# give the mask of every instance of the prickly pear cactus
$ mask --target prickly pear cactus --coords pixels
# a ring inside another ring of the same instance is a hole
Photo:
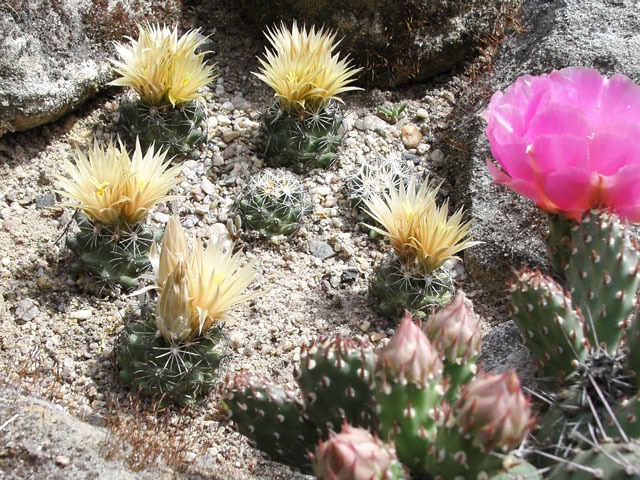
[[[440,308],[449,303],[453,297],[453,286],[450,274],[446,269],[436,269],[428,274],[416,264],[412,262],[407,262],[395,256],[377,268],[376,276],[370,286],[369,291],[375,299],[374,308],[383,315],[392,318],[398,318],[406,311],[410,312],[417,318],[423,318],[434,308]]]
[[[205,143],[208,137],[206,122],[206,108],[202,100],[195,100],[182,104],[157,106],[134,100],[128,100],[120,104],[118,126],[122,137],[130,146],[135,144],[136,138],[139,138],[141,146],[145,149],[154,144],[156,148],[166,148],[168,157],[189,158],[198,159],[201,153],[198,147]]]
[[[570,458],[562,461],[549,473],[549,480],[594,480],[598,479],[617,480],[628,480],[634,478],[640,478],[640,443],[636,440],[620,443],[601,443],[584,450],[580,450]]]
[[[338,337],[333,340],[325,339],[303,346],[301,353],[301,366],[293,373],[302,392],[309,418],[324,431],[338,431],[343,422],[348,421],[351,425],[376,430],[376,418],[371,387],[374,380],[376,357],[373,348],[368,342],[348,338]]]
[[[119,285],[125,289],[131,289],[136,287],[140,276],[151,270],[151,265],[148,258],[149,250],[155,236],[140,223],[130,226],[126,224],[111,227],[91,222],[84,213],[78,212],[76,221],[79,231],[75,236],[66,238],[67,247],[75,254],[74,262],[71,266],[72,271],[79,273],[83,272],[105,283]]]
[[[333,100],[329,100],[325,105],[314,111],[300,110],[291,112],[285,109],[280,102],[276,102],[263,113],[262,124],[262,131],[265,137],[265,157],[272,166],[290,168],[297,173],[305,173],[316,168],[328,168],[334,161],[337,150],[341,145],[346,129],[339,105]]]
[[[305,412],[304,403],[299,393],[275,384],[265,377],[238,375],[231,379],[227,379],[224,400],[232,419],[241,433],[254,442],[256,447],[269,455],[272,460],[298,468],[307,473],[311,473],[311,462],[306,452],[313,450],[321,437],[322,432],[311,422]]]
[[[301,221],[312,209],[311,197],[307,190],[295,176],[286,170],[263,170],[257,174],[252,176],[236,206],[245,228],[257,232],[262,238],[277,235],[291,236],[300,228]]]
[[[193,404],[202,401],[214,386],[218,378],[217,369],[223,354],[222,332],[213,327],[205,334],[183,342],[174,344],[165,339],[157,330],[152,308],[146,306],[141,308],[140,319],[126,325],[120,339],[117,357],[120,377],[125,385],[142,390],[147,395],[154,398],[162,405],[174,403],[181,405]]]

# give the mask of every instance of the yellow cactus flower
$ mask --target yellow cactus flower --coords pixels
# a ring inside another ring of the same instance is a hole
[[[168,105],[174,106],[202,98],[201,89],[217,77],[213,74],[213,67],[206,64],[204,57],[205,53],[195,53],[197,49],[205,43],[207,37],[200,34],[199,30],[190,30],[179,38],[177,27],[171,28],[147,25],[139,27],[139,36],[137,40],[129,37],[129,45],[116,43],[115,48],[121,60],[111,60],[115,72],[122,76],[109,83],[110,85],[132,87],[139,95],[143,103],[160,107]]]
[[[68,161],[62,165],[66,175],[57,176],[58,192],[79,202],[79,205],[69,205],[79,207],[91,220],[104,225],[133,225],[143,220],[146,216],[149,208],[160,202],[180,197],[168,195],[168,191],[181,180],[178,176],[179,167],[169,167],[169,162],[165,160],[166,152],[155,152],[152,145],[144,155],[138,141],[131,160],[122,142],[117,148],[112,141],[104,148],[95,142],[93,148],[86,153],[79,152],[75,163]]]
[[[313,27],[308,31],[304,26],[300,30],[295,21],[290,31],[282,24],[280,28],[268,29],[266,35],[273,49],[267,48],[263,59],[259,59],[262,66],[259,73],[252,72],[274,90],[282,105],[290,113],[298,110],[317,111],[331,99],[344,92],[361,88],[348,85],[362,68],[351,68],[349,59],[340,57],[334,50],[340,42],[335,42],[336,34],[323,29],[317,30]]]
[[[461,208],[448,219],[448,200],[443,205],[439,207],[434,204],[420,216],[420,218],[414,225],[410,246],[415,250],[415,256],[424,271],[431,272],[443,265],[448,259],[453,258],[459,252],[483,242],[469,240],[470,222],[463,222],[463,208]]]
[[[403,179],[396,185],[391,175],[388,175],[385,181],[387,187],[385,192],[379,195],[373,195],[364,200],[366,212],[381,226],[367,225],[367,226],[387,238],[398,256],[403,259],[409,259],[415,257],[415,249],[411,241],[415,235],[416,224],[425,216],[425,212],[434,208],[439,186],[431,188],[426,181],[418,188],[414,179],[410,179],[407,185]]]
[[[161,248],[158,267],[158,285],[161,291],[157,309],[158,328],[168,341],[177,342],[203,334],[216,323],[228,320],[227,312],[234,306],[256,296],[255,294],[243,292],[253,280],[255,276],[253,269],[254,261],[241,265],[240,253],[232,254],[233,248],[225,248],[223,242],[210,242],[205,250],[201,242],[196,241],[192,253],[188,252],[183,231],[178,220],[174,216],[167,226]],[[189,329],[185,325],[185,306],[188,302],[189,308]],[[186,276],[181,269],[186,269]]]

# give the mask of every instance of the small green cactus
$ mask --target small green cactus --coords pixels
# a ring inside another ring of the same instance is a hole
[[[450,273],[444,269],[440,269],[427,273],[414,262],[407,262],[393,255],[376,270],[376,275],[369,288],[369,292],[375,298],[374,309],[384,316],[391,318],[398,318],[407,310],[418,318],[424,318],[433,307],[440,308],[452,300],[453,285]]]
[[[297,232],[303,219],[312,209],[311,197],[307,190],[295,176],[286,170],[263,170],[257,174],[251,177],[236,205],[240,217],[244,228],[255,231],[262,237],[266,238],[276,235],[290,236]]]
[[[601,443],[584,450],[580,450],[571,457],[559,461],[558,465],[551,471],[548,478],[552,480],[595,480],[599,479],[614,480],[628,480],[634,478],[640,478],[640,442],[634,440],[622,443]]]
[[[282,24],[280,28],[268,29],[266,36],[273,50],[267,48],[263,59],[259,59],[262,68],[255,75],[275,91],[276,102],[267,109],[262,118],[262,131],[266,139],[265,156],[272,165],[278,167],[289,167],[298,173],[304,173],[315,168],[325,168],[332,164],[345,133],[346,128],[338,103],[340,93],[359,88],[348,85],[359,70],[349,66],[349,61],[334,53],[336,46],[334,33],[313,27],[309,31],[305,26],[300,29],[294,21],[290,30]]]
[[[165,147],[170,158],[189,158],[198,159],[201,154],[200,147],[206,142],[208,135],[206,120],[207,116],[206,107],[201,100],[195,100],[174,106],[170,105],[157,106],[145,104],[134,98],[122,101],[119,108],[117,125],[120,136],[130,145],[134,144],[137,137],[144,149],[153,145]]]
[[[161,406],[175,403],[182,406],[201,402],[214,386],[218,378],[217,371],[223,352],[222,332],[216,328],[212,328],[205,334],[179,344],[169,342],[157,329],[152,307],[146,306],[141,309],[140,319],[126,325],[121,336],[117,357],[120,377],[124,385],[140,389],[144,394],[157,400]]]
[[[206,109],[202,88],[215,79],[212,66],[206,64],[203,52],[195,53],[207,40],[198,30],[190,31],[179,37],[177,27],[171,28],[141,24],[138,39],[131,38],[128,45],[116,43],[116,49],[121,60],[111,60],[119,77],[112,81],[110,85],[131,87],[136,94],[120,104],[118,123],[122,136],[132,144],[138,139],[145,148],[152,145],[165,147],[170,157],[186,157],[199,158],[200,153],[197,148],[207,140]]]
[[[151,245],[155,239],[154,233],[139,223],[132,225],[123,224],[115,225],[103,225],[91,222],[83,212],[78,212],[76,219],[77,226],[79,230],[76,235],[67,238],[66,245],[74,253],[75,257],[71,265],[71,270],[76,273],[86,273],[92,278],[99,282],[114,285],[119,285],[126,290],[134,288],[138,285],[139,277],[151,270],[151,266],[148,256]]]
[[[382,105],[378,107],[377,112],[380,117],[386,121],[390,123],[395,124],[404,113],[404,112],[408,106],[408,102],[405,102],[398,103],[394,103],[389,107]]]

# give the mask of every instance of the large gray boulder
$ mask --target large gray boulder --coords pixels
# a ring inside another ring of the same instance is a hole
[[[487,105],[491,92],[503,90],[519,76],[526,73],[539,74],[569,66],[585,66],[599,69],[603,74],[623,73],[638,82],[640,78],[640,19],[637,0],[568,0],[551,2],[536,0],[526,0],[522,11],[526,34],[512,36],[506,41],[490,75],[474,88],[472,94],[460,102],[457,114],[460,118],[457,136],[466,146],[467,153],[451,164],[451,178],[458,183],[453,190],[459,193],[458,201],[466,203],[474,223],[474,237],[487,243],[465,252],[465,267],[495,298],[504,297],[511,272],[523,265],[544,268],[546,264],[544,239],[546,228],[546,218],[531,202],[492,182],[485,163],[490,154],[484,130],[485,122],[478,116]]]
[[[142,20],[147,12],[143,11],[144,2],[97,0],[5,0],[0,3],[0,137],[8,132],[21,131],[56,120],[77,108],[103,88],[112,75],[108,57],[111,52],[112,41],[122,39],[123,35],[136,33],[136,21]]]
[[[359,80],[368,86],[387,87],[421,81],[450,69],[459,63],[486,40],[497,32],[502,32],[519,1],[513,0],[464,0],[448,1],[416,0],[343,0],[338,2],[334,0],[228,0],[229,8],[238,10],[242,24],[249,23],[256,27],[253,31],[258,32],[281,22],[290,25],[293,20],[309,25],[324,26],[337,32],[338,38],[343,38],[339,50],[352,56],[354,65],[365,67]]]

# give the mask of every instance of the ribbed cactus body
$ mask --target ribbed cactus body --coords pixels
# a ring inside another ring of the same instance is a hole
[[[125,326],[120,342],[117,359],[121,379],[125,385],[139,389],[147,395],[156,399],[162,405],[173,403],[187,405],[202,401],[211,390],[218,378],[217,369],[221,359],[221,332],[213,327],[206,334],[178,344],[172,344],[159,334],[155,325],[154,314],[145,306],[141,312],[141,319]]]
[[[376,419],[371,388],[374,381],[376,357],[372,346],[366,342],[346,338],[338,337],[333,340],[324,339],[303,347],[301,354],[301,365],[295,376],[305,401],[307,413],[310,419],[324,431],[338,431],[346,420],[353,426],[368,428],[372,431],[376,430]]]
[[[145,150],[153,144],[157,149],[161,147],[167,150],[168,157],[189,158],[199,158],[200,154],[198,147],[206,142],[208,135],[206,121],[206,108],[202,101],[194,100],[174,107],[170,105],[160,106],[149,105],[133,99],[122,103],[119,110],[120,117],[118,123],[122,136],[130,145],[134,145],[137,137]]]
[[[152,269],[148,259],[149,249],[154,239],[154,234],[139,224],[133,225],[107,226],[92,222],[82,213],[78,213],[77,224],[79,231],[75,236],[67,238],[66,245],[76,256],[70,268],[77,273],[83,272],[94,278],[109,284],[116,284],[125,289],[135,288],[138,284],[138,277]]]
[[[378,268],[375,278],[370,286],[369,291],[376,300],[374,307],[380,314],[393,318],[399,318],[405,311],[409,311],[417,318],[423,318],[434,308],[441,308],[453,299],[453,286],[449,271],[438,269],[430,273],[426,273],[416,264],[406,262],[394,256]]]
[[[511,296],[514,309],[513,318],[521,333],[524,341],[536,358],[539,365],[547,375],[562,379],[575,371],[575,362],[584,360],[587,354],[583,330],[584,321],[580,312],[575,310],[571,297],[566,294],[563,288],[552,279],[536,271],[525,270],[520,272],[516,281],[511,288]]]
[[[277,235],[289,236],[297,232],[303,219],[312,209],[312,204],[309,192],[295,176],[286,170],[264,170],[251,177],[236,205],[238,211],[245,229],[256,231],[262,238]]]
[[[610,355],[615,355],[620,345],[620,341],[632,313],[636,305],[636,295],[640,282],[639,268],[640,262],[640,253],[635,237],[626,225],[621,222],[616,215],[604,212],[592,212],[577,226],[572,229],[572,252],[569,263],[565,271],[573,302],[580,309],[587,324],[586,335],[593,346],[599,345],[606,349]]]
[[[331,100],[316,111],[308,111],[301,109],[295,112],[290,112],[284,109],[278,101],[267,109],[262,118],[262,131],[266,137],[265,157],[272,166],[291,168],[297,173],[305,173],[312,169],[329,167],[334,161],[337,150],[340,146],[346,131],[342,115],[339,106],[336,101]]]
[[[640,478],[640,443],[636,440],[622,443],[606,443],[595,445],[591,448],[580,451],[565,461],[561,461],[550,473],[548,479],[553,480],[595,480],[599,479],[614,480],[627,480]]]
[[[232,381],[228,380],[224,401],[239,431],[254,442],[257,448],[268,454],[271,459],[300,469],[306,473],[311,473],[311,462],[307,454],[308,451],[313,451],[322,434],[304,413],[304,403],[299,392],[289,390],[262,377],[238,375]]]

